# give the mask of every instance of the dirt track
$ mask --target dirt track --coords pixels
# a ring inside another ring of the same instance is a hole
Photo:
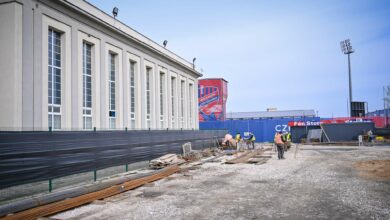
[[[60,219],[208,219],[271,219],[275,218],[292,219],[390,219],[390,182],[389,178],[381,174],[379,179],[377,174],[387,169],[382,164],[387,162],[372,163],[373,160],[390,161],[390,148],[371,147],[367,148],[345,147],[316,147],[307,146],[300,149],[294,159],[294,148],[286,154],[287,160],[278,160],[275,156],[265,164],[261,165],[242,164],[222,165],[218,163],[208,163],[186,173],[181,173],[126,193],[58,214],[52,217]]]
[[[355,164],[355,167],[359,169],[361,176],[366,177],[373,180],[385,181],[390,179],[390,160],[370,160],[368,161],[360,161]]]

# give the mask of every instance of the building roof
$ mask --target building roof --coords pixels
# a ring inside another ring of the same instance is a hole
[[[177,63],[193,73],[199,77],[203,75],[195,70],[192,63],[172,52],[166,48],[145,36],[118,20],[114,18],[100,9],[85,0],[62,0],[60,1],[78,10],[100,22],[104,24],[109,26],[119,32],[136,41],[141,44],[158,53]]]
[[[298,117],[304,117],[302,116],[309,117],[315,117],[316,115],[314,110],[284,110],[280,111],[268,111],[248,112],[235,112],[227,113],[227,119],[248,119],[267,118],[277,118]]]

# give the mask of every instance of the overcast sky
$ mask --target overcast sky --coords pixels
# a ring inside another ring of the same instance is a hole
[[[110,14],[114,6],[119,8],[118,19],[158,43],[168,40],[167,48],[190,61],[196,56],[196,68],[203,71],[204,77],[224,77],[229,83],[228,112],[245,111],[264,111],[268,107],[275,107],[280,110],[311,109],[318,110],[320,117],[347,116],[348,84],[348,75],[347,56],[341,53],[339,42],[349,37],[355,50],[351,57],[354,101],[367,101],[370,111],[383,108],[383,86],[390,84],[390,1],[362,0],[341,1],[337,0],[311,1],[275,1],[245,0],[241,1],[203,0],[162,0],[158,1],[138,0],[90,0],[91,3]]]

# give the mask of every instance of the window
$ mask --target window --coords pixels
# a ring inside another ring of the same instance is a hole
[[[171,114],[172,118],[171,120],[172,124],[172,128],[175,128],[175,90],[176,86],[175,82],[175,77],[171,77]]]
[[[163,76],[165,76],[163,72],[160,72],[160,128],[164,128],[164,98],[165,84],[165,80],[164,82],[165,77]]]
[[[135,70],[136,62],[132,61],[130,61],[130,76],[129,74],[130,82],[130,127],[131,129],[135,129]]]
[[[181,128],[185,127],[184,126],[184,96],[185,90],[184,90],[185,85],[185,81],[183,80],[181,80],[180,97],[180,116]]]
[[[92,83],[91,64],[91,51],[92,45],[89,44],[85,42],[83,42],[83,129],[92,129]]]
[[[193,84],[189,84],[189,114],[190,128],[193,128],[193,102],[194,104],[193,100],[194,96],[193,98]]]
[[[147,128],[150,128],[151,124],[151,92],[150,77],[152,68],[148,67],[146,69],[146,124]]]
[[[61,129],[61,33],[56,31],[49,27],[48,34],[48,124],[49,128],[56,129]]]
[[[116,83],[115,79],[116,81],[115,59],[115,54],[110,53],[109,56],[109,128],[111,129],[115,129],[116,127],[116,91],[115,89]]]

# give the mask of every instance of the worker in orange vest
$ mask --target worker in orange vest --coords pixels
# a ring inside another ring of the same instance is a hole
[[[274,141],[277,147],[278,153],[278,157],[279,161],[281,159],[285,159],[284,156],[284,142],[282,140],[282,132],[278,132],[275,136]]]

